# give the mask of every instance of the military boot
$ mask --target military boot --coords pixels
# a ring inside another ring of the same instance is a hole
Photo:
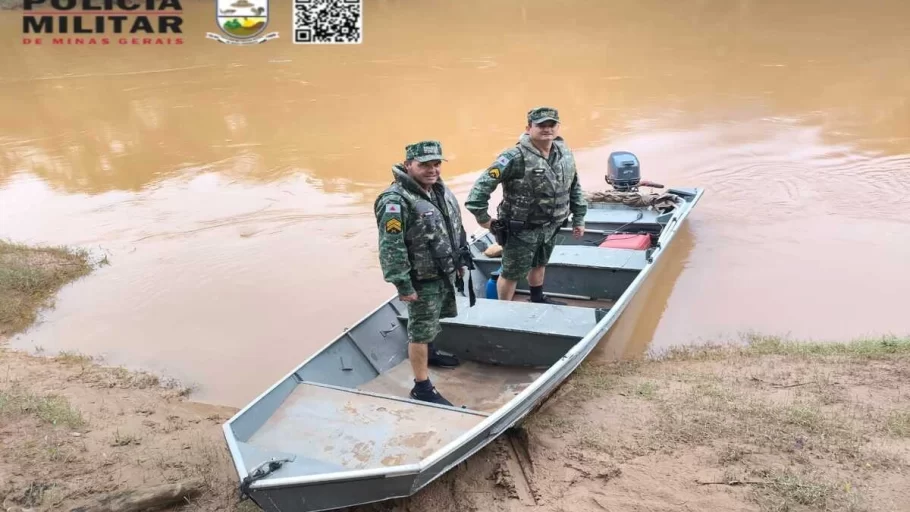
[[[543,294],[543,286],[530,286],[530,296],[529,302],[549,304],[556,305],[565,305],[568,303],[564,302],[555,300]]]
[[[528,299],[529,302],[542,303],[556,305],[566,305],[566,302],[556,300],[546,295],[544,295],[541,300]]]
[[[415,385],[410,392],[410,397],[416,400],[424,401],[443,405],[452,406],[453,404],[447,400],[438,392],[429,379],[422,381],[414,381]]]
[[[428,366],[435,366],[445,368],[454,368],[460,365],[460,362],[457,357],[443,354],[438,352],[431,342],[428,347]]]

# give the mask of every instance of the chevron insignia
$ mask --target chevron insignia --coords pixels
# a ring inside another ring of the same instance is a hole
[[[388,220],[385,224],[385,229],[387,233],[401,233],[401,220],[394,218]]]

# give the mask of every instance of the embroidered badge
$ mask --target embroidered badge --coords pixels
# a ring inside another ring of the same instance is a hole
[[[387,233],[395,234],[401,232],[401,220],[394,218],[388,220],[385,224],[385,229]]]
[[[505,166],[509,163],[509,159],[504,155],[499,157],[496,161],[496,163],[500,164],[501,166]]]
[[[401,208],[399,204],[390,203],[386,205],[385,213],[399,213],[401,212]]]
[[[498,179],[500,176],[500,171],[498,168],[494,167],[489,170],[488,173],[489,176],[494,179]]]

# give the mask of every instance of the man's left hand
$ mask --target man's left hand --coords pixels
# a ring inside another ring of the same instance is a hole
[[[464,275],[464,267],[461,267],[456,270],[456,274],[458,278],[462,278]]]
[[[584,235],[584,231],[585,231],[583,226],[575,226],[577,227],[573,227],[573,237],[576,239],[580,239]]]

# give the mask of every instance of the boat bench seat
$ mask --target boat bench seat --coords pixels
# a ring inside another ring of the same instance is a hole
[[[513,301],[502,301],[494,299],[477,298],[475,306],[470,308],[468,298],[457,295],[458,317],[439,319],[443,326],[477,327],[487,329],[540,334],[555,336],[582,338],[596,323],[593,309],[589,308]],[[400,321],[407,322],[408,316],[407,308],[397,315]]]
[[[634,279],[648,264],[645,250],[622,249],[580,245],[556,245],[546,267],[545,292],[559,293],[599,299],[617,300]],[[492,258],[475,251],[474,263],[485,275],[489,275],[501,267],[501,257]],[[523,277],[518,284],[518,289],[527,289],[527,280]]]
[[[459,295],[456,299],[458,303],[458,317],[440,319],[441,331],[434,341],[436,347],[466,359],[486,363],[519,366],[547,366],[553,363],[589,332],[596,324],[595,310],[591,308],[477,298],[475,307],[469,307],[468,299]],[[401,303],[398,320],[407,325],[408,315],[405,303]]]
[[[645,268],[647,261],[644,250],[605,248],[594,246],[566,245],[557,245],[553,250],[547,266],[548,270],[553,267],[582,267],[596,269],[621,270],[630,270],[639,271]],[[475,263],[495,263],[498,267],[501,263],[502,257],[489,257],[482,254],[473,256]]]

